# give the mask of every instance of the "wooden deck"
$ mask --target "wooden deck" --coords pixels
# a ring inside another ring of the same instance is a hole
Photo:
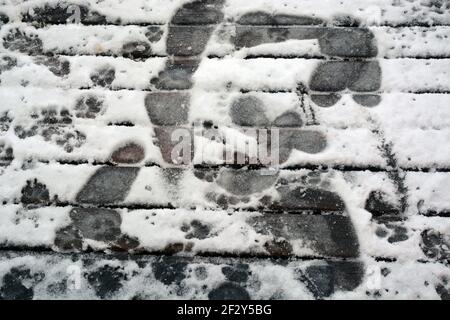
[[[283,299],[324,298],[449,299],[450,284],[450,45],[450,4],[446,1],[420,1],[348,0],[246,1],[230,0],[168,1],[163,11],[159,0],[119,1],[29,1],[19,5],[3,0],[0,13],[0,299],[78,298],[125,299]],[[262,146],[261,135],[277,131],[279,166],[270,166],[259,154],[253,155],[245,146]],[[172,135],[179,130],[190,145],[180,153]],[[241,142],[242,153],[229,146]]]

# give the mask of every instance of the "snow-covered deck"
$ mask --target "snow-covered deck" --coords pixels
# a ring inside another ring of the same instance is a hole
[[[149,299],[183,298],[192,299],[380,299],[450,299],[450,3],[445,0],[125,0],[22,1],[0,0],[0,299],[56,298]],[[277,166],[268,165],[258,151],[267,135],[279,142]],[[191,143],[180,154],[178,137]]]

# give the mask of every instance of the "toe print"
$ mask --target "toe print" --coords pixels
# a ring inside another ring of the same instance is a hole
[[[314,72],[311,78],[309,87],[313,92],[313,99],[319,106],[328,107],[336,103],[338,99],[337,93],[347,90],[354,92],[361,92],[361,94],[357,94],[353,96],[354,100],[364,106],[370,107],[375,106],[380,102],[381,98],[377,95],[369,93],[379,90],[381,85],[381,70],[378,62],[372,61],[368,62],[340,61],[328,61],[319,64],[318,68]],[[315,92],[327,95],[326,96],[316,95]]]

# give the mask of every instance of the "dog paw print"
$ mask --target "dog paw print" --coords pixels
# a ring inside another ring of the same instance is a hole
[[[24,186],[21,191],[21,203],[26,204],[24,205],[41,206],[48,205],[50,202],[50,194],[48,189],[46,185],[40,182],[36,179],[32,180],[28,180]]]
[[[184,290],[183,282],[187,278],[188,266],[188,262],[184,260],[180,259],[176,257],[167,256],[163,256],[154,260],[151,265],[153,274],[156,280],[167,286],[176,286],[176,293],[181,294]]]
[[[6,55],[2,54],[0,58],[0,74],[13,68],[17,65],[17,59],[13,57]]]
[[[0,27],[8,23],[9,22],[9,18],[8,15],[4,14],[6,13],[0,12]]]
[[[68,75],[70,72],[70,64],[68,60],[52,56],[43,55],[44,53],[42,40],[35,34],[27,33],[17,28],[9,31],[9,33],[4,37],[3,42],[4,47],[9,50],[37,56],[33,58],[36,64],[45,66],[55,75],[61,77]],[[7,71],[17,64],[16,58],[4,57],[2,63],[4,67],[0,69],[6,68]]]
[[[3,142],[0,142],[0,166],[7,166],[13,161],[14,157],[13,148]]]
[[[89,284],[94,290],[97,296],[101,299],[107,299],[113,297],[123,286],[122,282],[128,280],[129,278],[125,271],[123,267],[116,266],[112,266],[105,264],[105,265],[91,272],[87,275],[87,279]]]
[[[203,240],[208,238],[211,237],[211,233],[210,226],[198,220],[194,220],[189,224],[185,224],[181,227],[181,231],[185,232],[186,233],[185,238],[190,240],[191,239],[196,239]]]
[[[39,215],[35,212],[26,208],[28,209],[18,209],[15,214],[14,223],[17,225],[24,221],[27,221],[33,224],[35,228],[38,228],[40,224],[40,219]]]
[[[39,134],[43,137],[45,141],[54,143],[64,149],[67,153],[71,153],[75,149],[81,147],[85,143],[86,139],[85,134],[77,130],[71,128],[63,127],[49,126],[45,127],[41,127],[34,125],[29,128],[25,128],[19,125],[14,128],[16,135],[21,139],[25,139]]]
[[[376,235],[380,238],[387,239],[388,242],[392,244],[405,241],[409,239],[409,231],[397,218],[387,217],[380,217],[375,220],[379,225],[375,232]]]
[[[46,66],[53,74],[60,77],[67,76],[70,72],[70,63],[69,61],[65,59],[52,56],[39,56],[34,58],[34,60],[37,64]]]
[[[431,259],[444,260],[450,260],[450,236],[440,233],[434,230],[429,229],[422,232],[421,235],[422,240],[420,246],[423,252],[427,257]]]
[[[27,54],[32,55],[36,55],[43,54],[43,44],[41,39],[35,34],[27,33],[19,29],[20,28],[11,29],[3,38],[3,44],[4,48],[12,51],[16,51]]]
[[[100,67],[96,70],[90,75],[90,78],[94,86],[98,86],[107,88],[111,88],[112,83],[115,79],[116,72],[114,67],[109,65],[105,65]]]
[[[121,51],[122,56],[126,58],[135,59],[144,59],[150,57],[152,53],[151,47],[149,43],[142,41],[132,41],[123,44]]]
[[[6,133],[9,129],[11,125],[11,123],[13,119],[10,116],[9,118],[8,112],[4,112],[4,113],[0,115],[0,134]]]
[[[146,31],[145,33],[145,37],[151,42],[158,42],[160,39],[161,41],[162,36],[164,33],[163,29],[157,26],[149,26]]]
[[[45,274],[41,272],[35,272],[23,266],[18,266],[10,269],[8,273],[3,276],[2,286],[0,288],[0,300],[29,300],[33,299],[34,295],[34,287],[45,278]]]
[[[38,127],[37,125],[33,125],[29,127],[25,127],[21,125],[18,125],[14,127],[14,129],[15,135],[21,139],[25,139],[36,135],[38,132]]]
[[[83,95],[83,96],[79,97],[75,104],[75,116],[78,118],[85,118],[92,119],[96,118],[99,114],[103,113],[105,109],[103,99],[93,94]]]
[[[63,127],[50,127],[43,129],[41,136],[42,135],[46,141],[50,141],[63,148],[67,153],[71,153],[74,149],[79,148],[86,142],[86,135],[79,131],[71,128]]]
[[[86,142],[86,135],[75,128],[72,124],[72,115],[67,109],[62,108],[58,111],[58,107],[51,107],[40,111],[40,113],[34,112],[30,113],[30,117],[32,124],[26,127],[22,125],[15,125],[14,130],[15,134],[21,139],[25,139],[37,135],[41,135],[45,141],[51,142],[63,148],[66,152],[71,153],[75,149],[80,147]]]

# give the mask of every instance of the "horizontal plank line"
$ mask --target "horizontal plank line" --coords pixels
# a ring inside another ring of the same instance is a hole
[[[284,59],[288,60],[293,59],[312,59],[316,60],[337,61],[355,61],[353,62],[362,61],[376,61],[379,59],[393,60],[394,59],[404,59],[427,60],[438,60],[449,59],[450,55],[429,55],[425,56],[407,55],[402,55],[394,57],[384,56],[386,57],[378,57],[368,59],[356,57],[354,58],[330,58],[324,55],[284,55],[262,54],[252,54],[243,58],[243,60],[248,60],[264,58],[277,59]],[[220,56],[208,55],[208,58],[223,58]]]
[[[13,85],[2,85],[1,88],[16,89],[30,89],[68,91],[93,91],[95,92],[100,91],[106,94],[111,92],[115,94],[120,91],[129,92],[141,92],[162,93],[172,93],[170,92],[188,93],[192,92],[192,89],[155,89],[157,90],[149,89],[117,88],[108,88],[96,86],[91,87],[69,88],[59,88],[55,87],[51,88],[34,86],[30,86],[26,87]],[[385,94],[389,95],[391,94],[434,95],[450,95],[450,90],[418,90],[414,91],[410,91],[406,92],[402,91],[385,91],[363,92],[355,92],[359,94]],[[262,89],[258,90],[241,88],[239,93],[289,93],[298,94],[297,89],[273,90]],[[329,92],[309,91],[305,93],[300,93],[304,96],[311,96],[311,94],[318,95],[327,95],[331,93],[344,94],[350,94],[354,92]],[[206,93],[211,91],[205,90]]]
[[[85,91],[99,89],[103,89],[106,91],[116,92],[119,91],[125,91],[148,92],[191,92],[192,90],[175,89],[169,90],[154,90],[150,88],[140,89],[128,88],[120,87],[106,88],[93,86],[91,87],[72,88],[69,89],[76,89],[81,91]],[[450,90],[443,90],[437,89],[435,90],[424,90],[392,91],[384,91],[370,92],[370,94],[397,93],[422,94],[450,94]],[[276,90],[264,89],[255,90],[242,88],[244,89],[240,89],[240,93],[250,93],[254,92],[271,93],[294,93],[297,91],[293,89],[280,89]],[[320,92],[320,94],[337,93],[343,93],[341,92]],[[29,88],[41,88],[36,86],[29,86]],[[363,94],[366,92],[355,92],[359,94]],[[315,94],[315,92],[311,92]]]
[[[246,24],[235,22],[237,23],[223,23],[224,26],[235,25],[249,27],[279,27],[283,28],[296,27],[321,28],[325,27],[342,28],[346,29],[351,28],[356,28],[354,29],[369,27],[387,27],[395,29],[403,28],[416,27],[430,28],[439,27],[446,27],[450,26],[450,23],[435,23],[419,22],[415,21],[414,23],[391,23],[369,24],[363,24],[359,26],[351,25],[345,26],[341,26],[329,24],[312,25],[296,24],[280,24],[276,25],[272,24]],[[210,26],[214,27],[218,24],[199,23],[185,24],[175,24],[168,21],[163,23],[161,22],[139,22],[121,23],[107,22],[106,24],[90,23],[81,21],[80,24],[58,23],[39,23],[20,21],[13,21],[16,22],[20,22],[38,29],[47,27],[48,26],[77,26],[81,25],[86,26],[102,26],[100,27],[117,26],[125,27],[128,26],[133,27],[162,26],[171,25],[179,27],[195,27]],[[3,25],[6,26],[10,23]]]
[[[48,247],[38,246],[34,247],[9,245],[5,246],[0,245],[0,252],[13,254],[17,253],[36,254],[43,254],[50,253],[56,255],[70,256],[77,255],[94,255],[100,257],[105,257],[109,258],[122,257],[134,258],[139,259],[147,257],[175,256],[176,254],[160,251],[147,252],[143,251],[127,252],[116,249],[110,250],[113,252],[97,251],[89,248],[81,252],[75,251],[56,251]],[[201,258],[209,258],[238,259],[243,262],[248,261],[284,261],[288,262],[299,261],[333,261],[360,262],[359,258],[336,257],[306,256],[276,256],[265,254],[254,255],[246,253],[239,254],[231,253],[220,253],[198,252],[194,255],[178,255],[179,259]],[[369,256],[377,262],[395,263],[399,260],[395,257]],[[413,261],[421,264],[440,263],[448,263],[448,259],[438,259],[432,260],[418,259]]]
[[[191,207],[178,207],[171,204],[165,205],[135,204],[97,204],[93,205],[74,202],[68,202],[56,201],[52,200],[44,205],[39,205],[39,208],[49,208],[53,207],[60,208],[85,208],[116,209],[124,209],[132,211],[139,210],[170,210],[183,209],[192,210],[203,209],[200,207],[193,206]],[[289,209],[283,210],[269,209],[263,207],[259,208],[239,208],[233,209],[233,212],[248,212],[250,213],[257,212],[276,215],[282,214],[301,215],[328,215],[341,216],[346,215],[342,212],[336,211],[327,211],[318,209],[308,210],[303,209],[299,210],[293,210]],[[450,218],[450,211],[440,211],[429,210],[416,213],[421,216],[433,218],[435,217]],[[404,222],[408,220],[410,217],[401,215],[384,214],[380,218],[392,221]],[[16,201],[3,201],[1,205],[21,205],[26,209],[33,209],[37,205],[31,204],[26,204]],[[219,209],[209,209],[215,211]]]
[[[388,170],[385,168],[374,166],[363,166],[333,165],[304,164],[306,165],[296,165],[283,167],[279,170],[288,170],[293,171],[305,169],[310,170],[323,171],[334,170],[348,172],[355,172],[368,171],[376,173],[379,172],[419,172],[428,173],[441,172],[443,173],[450,172],[450,167],[398,167],[394,169]],[[236,169],[258,170],[273,169],[273,168],[260,165],[240,165],[232,164],[216,165],[197,164],[193,165],[186,165],[172,166],[175,168],[188,168],[212,170],[220,170],[221,168]],[[99,161],[77,160],[72,160],[56,159],[52,161],[41,159],[31,159],[34,161],[45,164],[55,163],[63,165],[74,165],[72,166],[88,164],[94,166],[110,166],[115,167],[122,166],[110,161]],[[135,166],[136,167],[153,167],[166,168],[157,163],[151,162]],[[8,164],[15,159],[9,158],[5,158],[1,160],[6,164]]]
[[[37,253],[38,254],[44,254],[49,253],[60,256],[87,255],[94,255],[98,257],[113,258],[119,257],[120,258],[124,257],[131,258],[140,259],[148,257],[153,258],[171,256],[175,256],[175,254],[161,252],[150,252],[136,251],[132,253],[112,250],[113,253],[101,251],[95,251],[90,248],[81,252],[75,251],[56,251],[47,247],[32,247],[8,245],[9,246],[0,246],[0,252],[8,254],[23,253],[28,255]],[[281,261],[285,262],[306,261],[338,261],[359,262],[358,258],[321,257],[319,256],[294,256],[290,257],[284,256],[257,255],[245,254],[231,254],[196,253],[195,255],[177,255],[178,258],[183,259],[187,259],[196,258],[200,259],[205,258],[220,258],[225,260],[239,258],[239,261],[243,262],[248,261],[254,262],[259,261]]]
[[[425,212],[421,212],[421,215],[428,217],[437,217],[450,218],[450,211],[442,211],[438,212],[433,210],[429,210]]]
[[[368,171],[376,173],[379,172],[419,172],[428,173],[441,172],[443,173],[450,172],[450,167],[398,167],[389,171],[385,168],[374,166],[360,166],[360,167],[344,165],[326,165],[306,164],[304,165],[288,166],[280,168],[280,170],[288,170],[293,171],[305,169],[316,171],[323,171],[334,170],[348,172],[355,172]],[[260,165],[237,165],[233,164],[217,165],[196,164],[194,165],[188,165],[172,166],[178,168],[188,168],[212,170],[219,170],[222,168],[237,169],[257,170],[274,169],[272,168]],[[49,164],[53,162],[63,165],[74,165],[72,166],[87,164],[94,166],[109,166],[116,167],[121,165],[119,165],[110,161],[105,161],[71,160],[56,159],[52,161],[41,159],[32,159],[35,161],[40,163]],[[134,167],[153,167],[166,168],[157,163],[145,163]],[[1,159],[6,163],[14,159]]]
[[[236,25],[248,27],[277,27],[284,28],[297,27],[320,28],[327,27],[347,29],[351,28],[352,29],[368,28],[385,27],[396,29],[400,28],[417,27],[431,28],[438,27],[446,27],[450,26],[450,23],[437,23],[417,22],[412,23],[401,23],[395,24],[391,23],[369,24],[363,24],[358,26],[356,25],[340,26],[329,24],[312,25],[290,24],[277,25],[267,24],[250,24],[236,23],[234,24],[230,23],[230,25]]]
[[[166,205],[133,204],[97,204],[93,205],[74,202],[61,202],[52,200],[44,205],[40,205],[39,208],[49,208],[53,207],[60,208],[77,208],[110,209],[125,209],[130,211],[143,210],[173,210],[180,209],[193,210],[202,209],[202,207],[177,207],[170,204]],[[290,210],[292,209],[281,210],[269,209],[261,207],[262,208],[256,208],[234,209],[233,212],[242,213],[256,213],[254,212],[264,213],[264,215],[278,215],[282,214],[299,215],[325,215],[344,216],[343,212],[335,211],[323,211],[319,209],[309,210]],[[34,209],[37,205],[29,204],[25,204],[21,202],[14,201],[14,202],[3,201],[1,205],[21,205],[26,209]],[[218,210],[210,210],[214,212]]]
[[[450,53],[447,55],[439,55],[427,54],[426,56],[414,55],[400,55],[393,57],[388,56],[367,58],[357,57],[345,57],[347,58],[331,57],[326,55],[308,54],[291,54],[287,55],[267,54],[250,54],[242,58],[242,60],[268,59],[279,60],[290,60],[297,59],[312,60],[335,61],[345,61],[358,62],[365,61],[392,60],[410,59],[421,60],[441,60],[450,59]],[[134,58],[117,54],[101,53],[94,54],[81,52],[69,52],[62,50],[57,52],[56,56],[63,57],[104,57],[119,58],[136,62],[144,62],[149,59],[160,58],[169,58],[173,57],[172,55],[162,54],[152,54],[140,57],[136,57]],[[224,59],[227,55],[210,54],[205,57],[208,59]],[[200,59],[196,54],[191,56],[184,56],[182,57],[187,60],[191,59],[194,60]],[[52,51],[46,51],[44,56],[55,56]],[[27,56],[34,57],[42,56],[42,54],[33,54]]]
[[[450,59],[450,54],[446,55],[439,55],[427,54],[423,56],[417,55],[400,55],[393,57],[388,56],[367,58],[355,57],[345,57],[347,58],[331,57],[326,55],[308,54],[286,54],[288,55],[280,54],[249,54],[242,58],[242,60],[267,59],[280,60],[290,60],[297,59],[312,60],[335,61],[350,61],[354,62],[367,61],[378,61],[379,59],[388,60],[413,59],[418,60],[439,60]],[[117,54],[107,53],[100,53],[94,54],[82,52],[68,52],[64,50],[60,51],[56,50],[59,57],[103,57],[120,58],[136,62],[144,62],[149,59],[160,58],[169,58],[173,57],[172,55],[162,54],[152,54],[140,57],[136,57],[134,58]],[[208,59],[224,59],[227,55],[210,54],[205,57]],[[186,59],[198,59],[198,56],[193,55],[191,56],[182,56]],[[54,53],[51,51],[45,51],[45,56],[53,57]],[[41,54],[35,55],[27,55],[33,57],[43,56]]]

